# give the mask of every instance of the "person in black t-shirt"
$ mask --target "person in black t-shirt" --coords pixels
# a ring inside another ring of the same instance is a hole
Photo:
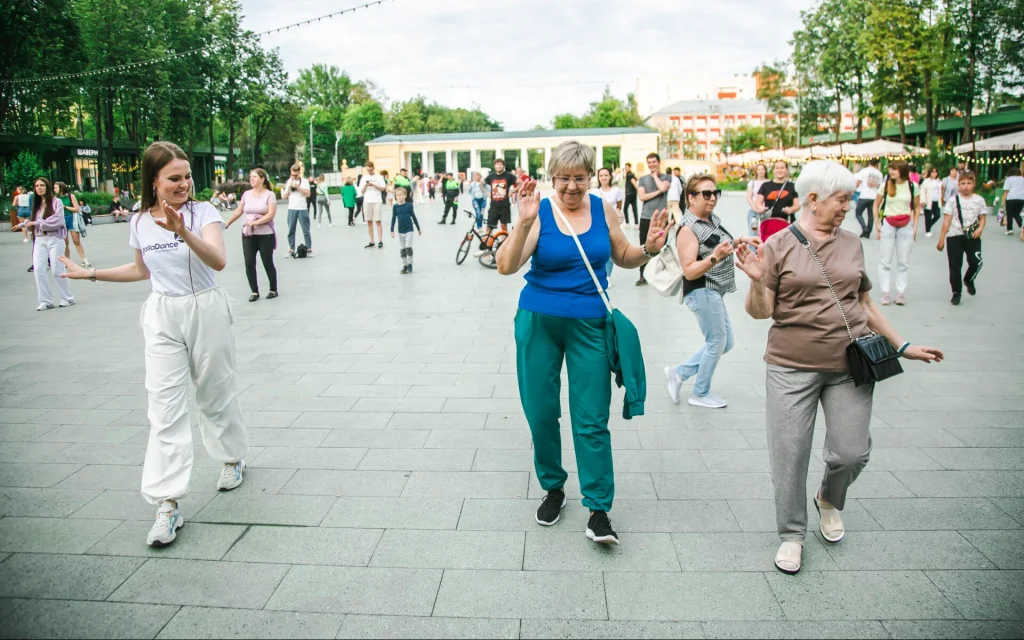
[[[763,214],[768,213],[770,217],[781,218],[791,223],[795,221],[795,215],[801,207],[794,184],[789,178],[789,170],[788,163],[784,160],[777,160],[774,166],[774,179],[763,184],[755,197],[755,203],[758,213]]]
[[[625,183],[624,187],[625,197],[623,209],[626,227],[629,223],[629,212],[632,208],[635,225],[639,223],[639,215],[637,207],[637,178],[633,172],[631,163],[626,163],[624,168],[625,170]]]
[[[484,180],[490,190],[490,204],[485,232],[485,237],[490,234],[491,230],[500,223],[503,230],[508,230],[508,226],[511,222],[511,195],[516,190],[517,179],[516,175],[505,170],[504,160],[499,157],[494,162],[494,169]],[[485,243],[481,242],[480,251],[485,251],[487,247]]]

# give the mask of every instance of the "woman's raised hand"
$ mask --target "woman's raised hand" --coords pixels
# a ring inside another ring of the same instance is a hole
[[[653,212],[646,242],[644,246],[649,253],[655,253],[661,251],[665,244],[668,237],[668,231],[674,222],[667,208]]]
[[[540,192],[537,188],[537,184],[535,180],[527,179],[522,185],[519,190],[518,209],[518,221],[521,223],[527,223],[532,224],[536,219],[538,215],[540,206],[541,198]]]
[[[67,269],[65,273],[60,274],[60,277],[71,279],[87,279],[90,277],[92,270],[78,265],[65,256],[62,255],[57,258]]]
[[[163,218],[154,218],[154,222],[162,228],[173,232],[180,236],[184,236],[186,229],[181,212],[170,205],[165,200],[161,202],[161,206],[164,216]]]

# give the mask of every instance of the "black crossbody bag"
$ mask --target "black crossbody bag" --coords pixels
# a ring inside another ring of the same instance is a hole
[[[839,308],[851,342],[846,351],[850,373],[857,387],[888,379],[903,372],[898,353],[891,343],[883,336],[872,333],[870,335],[858,338],[854,337],[844,309],[820,260],[801,231],[794,225],[790,225],[789,229],[798,240],[808,251],[818,266]]]

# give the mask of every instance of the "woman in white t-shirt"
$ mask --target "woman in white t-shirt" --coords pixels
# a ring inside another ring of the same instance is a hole
[[[178,145],[157,141],[148,147],[142,159],[142,208],[130,221],[130,244],[134,249],[134,262],[110,269],[86,269],[61,256],[61,262],[71,270],[65,277],[116,282],[151,281],[152,292],[144,304],[140,318],[145,341],[146,383],[151,427],[142,476],[142,497],[158,507],[157,518],[146,539],[150,547],[171,544],[184,523],[176,503],[187,494],[193,462],[192,434],[188,414],[189,378],[194,381],[200,414],[199,425],[209,457],[223,464],[216,489],[223,491],[234,489],[242,483],[249,440],[240,409],[235,377],[235,347],[228,295],[216,285],[213,272],[223,270],[226,264],[222,217],[210,203],[193,201],[193,175],[186,155]]]
[[[754,235],[758,234],[760,222],[760,216],[755,199],[761,187],[768,179],[767,169],[766,165],[760,163],[755,166],[754,178],[748,181],[747,190],[747,200],[749,207],[747,215],[748,228]]]
[[[926,178],[921,182],[922,199],[925,222],[926,237],[932,238],[932,227],[938,222],[941,217],[941,204],[943,187],[939,175],[938,167],[931,167],[928,172]]]
[[[1017,165],[1009,168],[1003,187],[1002,208],[1006,216],[1006,228],[1005,235],[1012,235],[1014,220],[1021,229],[1021,240],[1024,241],[1024,221],[1022,221],[1022,211],[1024,211],[1024,178],[1021,174],[1021,170]]]
[[[607,168],[598,169],[597,180],[598,187],[591,189],[591,193],[598,196],[615,211],[619,222],[620,226],[624,223],[623,206],[625,195],[619,187],[613,185],[613,178],[611,170]],[[605,266],[607,278],[610,278],[613,268],[613,262],[609,259]]]

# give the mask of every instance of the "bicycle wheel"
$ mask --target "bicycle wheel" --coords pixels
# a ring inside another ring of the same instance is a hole
[[[490,248],[482,255],[478,259],[482,266],[492,269],[497,269],[496,256],[497,252],[503,242],[507,236],[507,234],[498,234],[494,239]]]
[[[468,255],[472,245],[472,236],[468,233],[460,245],[457,252],[456,259],[457,265],[461,265]]]

